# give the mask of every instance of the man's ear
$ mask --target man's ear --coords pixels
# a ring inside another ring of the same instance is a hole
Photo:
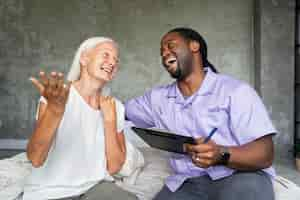
[[[87,66],[87,65],[89,61],[88,53],[87,52],[83,52],[80,57],[80,62],[81,66]]]
[[[189,45],[192,52],[195,53],[199,52],[200,50],[200,44],[196,41],[191,41]]]

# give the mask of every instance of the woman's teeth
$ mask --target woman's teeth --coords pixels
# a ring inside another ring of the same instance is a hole
[[[104,67],[100,67],[100,70],[102,70],[108,73],[112,73],[112,69],[109,69]]]

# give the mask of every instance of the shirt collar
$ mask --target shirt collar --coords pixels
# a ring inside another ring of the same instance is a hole
[[[206,73],[206,74],[202,83],[200,87],[196,93],[196,95],[200,95],[203,96],[208,95],[213,93],[216,84],[217,78],[217,74],[211,70],[212,69],[206,67],[204,70]],[[176,98],[182,95],[177,85],[177,82],[175,81],[168,90],[167,97],[170,98]]]

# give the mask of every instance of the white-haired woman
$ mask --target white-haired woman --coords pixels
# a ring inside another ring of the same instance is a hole
[[[23,200],[71,199],[87,199],[91,200],[106,199],[137,199],[134,195],[116,186],[112,181],[112,176],[121,170],[126,158],[126,144],[123,132],[124,124],[124,108],[121,102],[112,97],[103,95],[105,84],[113,79],[118,69],[119,58],[117,45],[112,39],[100,37],[94,37],[83,42],[76,53],[68,76],[69,84],[64,84],[64,77],[62,73],[52,72],[48,77],[44,72],[40,72],[40,80],[32,77],[30,79],[40,92],[41,96],[38,109],[36,125],[27,147],[27,155],[33,166],[32,172],[24,188]]]

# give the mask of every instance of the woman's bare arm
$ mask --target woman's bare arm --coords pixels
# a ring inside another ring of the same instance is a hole
[[[62,117],[49,109],[47,109],[47,105],[44,103],[40,103],[39,110],[38,120],[36,121],[36,125],[34,130],[30,138],[29,142],[27,146],[27,156],[28,158],[31,162],[34,167],[39,167],[43,164],[46,159],[53,140],[56,130],[58,127]]]
[[[115,100],[111,97],[106,97],[100,96],[99,99],[100,108],[103,113],[103,118],[105,137],[105,150],[107,161],[107,169],[110,175],[117,173],[122,167],[125,161],[126,155],[125,138],[123,133],[118,133],[117,130],[117,123],[116,104]]]
[[[32,163],[33,167],[39,167],[43,164],[46,159],[54,137],[56,130],[58,127],[62,118],[64,111],[66,102],[68,97],[70,85],[64,85],[63,74],[61,73],[52,72],[49,79],[44,72],[41,72],[40,75],[41,82],[35,78],[31,78],[32,83],[34,84],[42,96],[46,98],[47,104],[40,102],[38,119],[34,130],[27,146],[27,157]]]

